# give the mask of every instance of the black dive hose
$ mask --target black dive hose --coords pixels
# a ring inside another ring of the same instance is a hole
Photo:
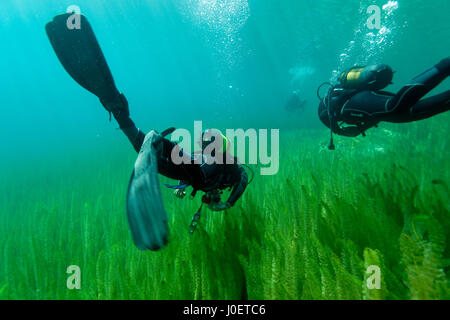
[[[201,212],[204,204],[208,204],[211,202],[206,201],[206,193],[202,198],[202,203],[200,207],[193,217],[191,223],[189,227],[189,235],[193,235],[197,228],[197,226],[201,217]],[[252,174],[252,176],[248,184],[251,184],[254,179],[255,175],[255,173],[253,169],[247,165],[243,164],[241,165],[249,169]],[[168,129],[164,132],[172,130],[172,128]]]
[[[252,176],[249,182],[247,183],[250,184],[253,182],[255,175],[255,173],[253,169],[247,165],[245,164],[240,164],[243,166],[249,169],[252,174]]]
[[[329,82],[323,82],[318,88],[316,93],[320,101],[324,100],[324,102],[326,106],[328,114],[330,127],[330,142],[328,148],[330,150],[335,150],[335,146],[333,137],[332,124],[331,108],[330,103],[330,99],[331,93],[334,89],[335,87],[336,86]],[[331,87],[328,91],[327,96],[323,98],[320,95],[320,90],[324,85],[328,85]]]

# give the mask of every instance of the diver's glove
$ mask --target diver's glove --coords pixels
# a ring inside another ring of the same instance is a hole
[[[228,202],[224,203],[220,202],[213,202],[208,205],[208,208],[213,211],[222,211],[230,208],[231,206]]]
[[[186,196],[186,192],[184,188],[180,189],[176,189],[174,192],[174,195],[178,198],[182,199],[183,198]]]

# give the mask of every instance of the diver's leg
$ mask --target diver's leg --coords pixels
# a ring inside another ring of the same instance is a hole
[[[193,156],[184,152],[179,146],[179,145],[167,139],[162,138],[155,147],[158,153],[158,172],[163,175],[169,178],[182,181],[186,181],[194,187],[199,187],[203,185],[204,175],[200,164],[195,163]],[[175,164],[172,157],[177,153],[182,162],[181,164]]]
[[[162,137],[155,147],[157,151],[158,165],[158,173],[172,179],[187,181],[192,185],[200,185],[203,180],[203,174],[200,166],[194,162],[191,156],[183,152],[177,144]],[[125,97],[121,94],[121,98],[112,103],[108,103],[105,109],[110,110],[117,121],[121,129],[126,135],[136,151],[139,153],[145,138],[145,134],[137,128],[129,116],[129,112],[128,103]],[[184,160],[183,163],[178,165],[173,162],[172,157],[172,152],[178,152],[180,157]]]
[[[194,163],[192,157],[183,152],[177,144],[165,138],[161,138],[161,140],[154,145],[157,152],[158,166],[158,173],[172,179],[176,180],[187,181],[191,184],[195,184],[197,181],[202,180],[202,172],[200,166]],[[112,113],[118,122],[122,131],[123,131],[130,141],[138,154],[145,139],[145,134],[135,126],[134,122],[129,117],[126,113],[118,114]],[[178,165],[173,162],[172,157],[172,152],[178,152],[180,157],[184,160],[184,163]]]
[[[405,86],[393,97],[389,101],[386,106],[386,109],[400,117],[408,117],[412,107],[414,105],[424,96],[450,75],[450,58],[446,58],[430,69],[426,71],[412,80],[411,83]]]
[[[363,91],[356,94],[345,102],[340,112],[340,119],[348,124],[375,123],[382,121],[389,121],[390,113],[386,108],[386,103],[391,97],[390,93],[384,92]]]
[[[128,117],[128,118],[118,121],[120,128],[122,131],[127,137],[133,146],[135,150],[138,154],[140,150],[145,138],[145,134],[135,126],[134,122]],[[118,119],[115,116],[116,120]]]
[[[105,108],[112,113],[114,117],[118,123],[121,129],[128,138],[131,143],[136,151],[139,152],[143,143],[145,136],[145,134],[136,127],[134,123],[129,116],[129,108],[128,103],[124,95],[120,93],[119,97],[112,101],[107,102],[101,101]]]
[[[450,90],[446,91],[446,92],[421,100],[411,108],[411,113],[410,117],[412,121],[416,121],[426,119],[433,116],[450,110]]]

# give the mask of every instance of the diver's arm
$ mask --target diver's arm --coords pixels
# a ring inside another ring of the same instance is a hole
[[[337,128],[333,128],[333,132],[339,135],[349,137],[355,137],[359,135],[363,132],[360,127],[356,126],[350,126],[342,128],[338,126],[335,127]]]
[[[234,185],[232,192],[227,201],[228,206],[230,207],[234,206],[237,200],[241,197],[245,190],[248,184],[248,176],[245,170],[242,166],[239,165],[239,170],[240,168],[241,174],[240,179],[238,183]]]
[[[338,123],[338,118],[336,112],[331,112],[331,114],[329,114],[329,112],[323,99],[319,105],[319,107],[318,114],[319,118],[325,126],[327,126],[334,134],[350,137],[354,137],[360,134],[361,133],[354,129],[350,129],[342,128]]]
[[[344,136],[351,137],[355,137],[360,135],[361,133],[364,137],[365,135],[365,131],[375,126],[377,126],[377,122],[368,122],[350,126],[343,127],[337,126],[338,130],[337,134]]]
[[[341,127],[338,123],[336,114],[332,114],[329,117],[327,112],[328,120],[328,126],[332,131],[334,133],[338,135],[350,137],[354,137],[358,136],[361,132],[356,126],[346,127]]]
[[[331,129],[335,134],[348,137],[355,137],[359,135],[369,128],[370,127],[364,127],[361,125],[354,125],[348,126],[342,127],[344,126],[339,125],[336,114],[334,114],[330,117],[331,125]]]

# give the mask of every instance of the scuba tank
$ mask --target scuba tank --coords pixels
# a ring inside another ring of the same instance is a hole
[[[393,76],[394,72],[391,67],[385,64],[380,64],[378,65],[374,65],[362,67],[353,67],[341,73],[339,81],[343,88],[347,89],[364,90],[371,90],[375,91],[383,89],[392,83]]]

